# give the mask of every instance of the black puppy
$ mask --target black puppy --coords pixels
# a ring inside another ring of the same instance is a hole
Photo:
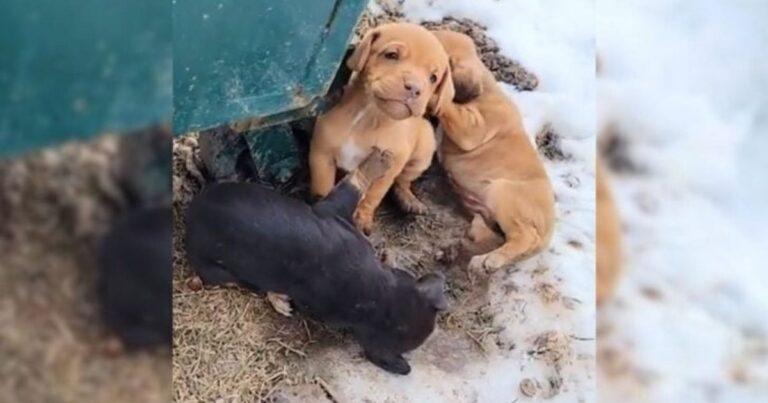
[[[118,335],[124,346],[130,349],[159,345],[171,347],[171,272],[172,222],[170,206],[143,208],[129,213],[119,219],[101,243],[99,250],[99,266],[98,293],[101,303],[103,318],[107,327]]]
[[[353,214],[360,198],[371,182],[381,177],[391,164],[392,154],[375,149],[357,169],[338,184],[329,195],[312,206],[254,184],[238,183],[222,183],[211,186],[191,202],[187,212],[186,250],[190,263],[206,284],[238,283],[254,291],[280,293],[290,297],[297,309],[327,323],[351,329],[370,361],[387,371],[407,375],[411,368],[401,354],[416,348],[433,332],[437,311],[447,308],[443,293],[444,276],[430,273],[418,279],[401,270],[383,268],[371,245],[353,223]]]

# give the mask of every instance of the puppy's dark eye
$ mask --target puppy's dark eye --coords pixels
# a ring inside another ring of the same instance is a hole
[[[434,73],[432,73],[429,78],[430,82],[434,84],[435,83],[436,83],[438,78],[436,74]]]
[[[383,54],[386,59],[393,60],[397,60],[399,59],[399,55],[397,52],[393,51],[389,51]]]

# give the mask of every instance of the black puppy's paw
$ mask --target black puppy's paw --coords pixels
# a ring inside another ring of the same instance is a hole
[[[409,375],[411,368],[407,361],[400,355],[396,355],[386,356],[374,354],[369,352],[364,352],[367,359],[377,366],[389,372],[401,375]]]

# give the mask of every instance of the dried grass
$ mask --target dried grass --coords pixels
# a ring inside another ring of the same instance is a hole
[[[102,234],[121,205],[121,195],[115,183],[114,160],[120,149],[115,136],[106,136],[87,143],[73,143],[18,158],[0,162],[0,269],[0,395],[4,401],[40,401],[63,402],[102,401],[167,401],[170,391],[170,369],[168,352],[159,351],[109,357],[101,352],[107,333],[101,326],[94,290],[95,264],[93,257],[94,241]]]
[[[181,218],[187,204],[203,185],[202,166],[197,153],[197,134],[190,134],[174,141],[174,209],[175,217],[173,311],[174,317],[173,394],[176,401],[242,401],[263,400],[306,385],[322,386],[311,369],[316,353],[327,347],[343,348],[354,342],[350,338],[298,314],[292,318],[285,318],[274,312],[264,298],[236,288],[215,288],[193,291],[185,284],[191,273],[184,255],[183,244],[184,224]],[[440,169],[435,165],[416,183],[415,192],[430,208],[429,214],[421,216],[409,216],[402,213],[391,200],[385,200],[376,217],[377,227],[370,239],[380,255],[390,264],[407,269],[418,275],[431,271],[442,271],[447,274],[452,307],[450,313],[441,316],[438,326],[460,338],[471,339],[466,330],[481,332],[485,343],[492,346],[497,330],[487,331],[489,319],[481,308],[486,301],[483,285],[472,286],[463,268],[469,258],[461,252],[461,241],[468,226],[468,219],[463,216]]]

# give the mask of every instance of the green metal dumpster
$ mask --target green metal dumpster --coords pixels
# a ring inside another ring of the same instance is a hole
[[[173,0],[169,2],[150,0],[115,1],[95,0],[68,1],[44,0],[33,2],[22,0],[6,0],[0,19],[0,87],[0,156],[76,138],[83,138],[107,131],[130,131],[172,119],[174,133],[179,134],[221,127],[238,120],[249,119],[251,130],[241,136],[247,144],[240,143],[233,153],[247,147],[256,167],[283,182],[296,165],[298,148],[291,136],[292,129],[279,125],[317,114],[330,89],[346,79],[339,71],[357,22],[369,0]]]
[[[172,100],[170,2],[154,0],[108,1],[102,0],[3,0],[0,18],[0,157],[76,138],[84,138],[108,131],[121,132],[130,131],[169,121],[171,116]]]
[[[343,58],[357,21],[367,4],[367,0],[299,0],[285,1],[263,0],[173,0],[174,105],[173,130],[178,134],[210,128],[246,118],[256,118],[260,126],[285,122],[313,113],[323,95],[327,92]]]

